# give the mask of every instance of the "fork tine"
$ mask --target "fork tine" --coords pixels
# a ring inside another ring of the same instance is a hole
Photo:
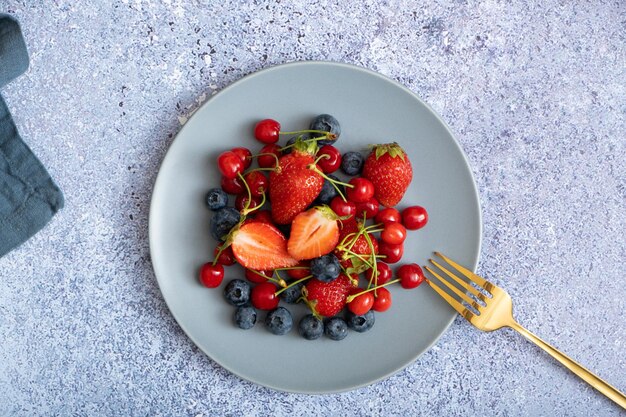
[[[449,258],[445,256],[438,252],[434,252],[435,255],[441,258],[445,261],[452,266],[466,277],[489,291],[495,286],[495,285],[476,274],[460,265]]]
[[[474,315],[471,311],[467,309],[459,302],[442,289],[436,284],[427,278],[426,277],[426,282],[452,307],[461,315],[465,317],[469,321]],[[430,268],[426,267],[427,271]]]
[[[455,286],[450,283],[449,280],[444,278],[433,270],[427,266],[424,268],[433,275],[443,283],[448,288],[458,296],[462,299],[469,304],[475,303],[475,301],[465,293],[461,291]],[[435,263],[430,259],[428,260],[432,263]],[[448,271],[443,271],[446,272]]]
[[[463,288],[470,292],[479,299],[484,302],[486,302],[485,295],[479,291],[467,282],[460,279],[455,274],[451,272],[446,268],[441,265],[437,262],[431,259],[428,260],[436,266],[455,281]],[[470,299],[466,299],[467,303],[472,303],[475,301]],[[449,288],[453,289],[452,287]]]

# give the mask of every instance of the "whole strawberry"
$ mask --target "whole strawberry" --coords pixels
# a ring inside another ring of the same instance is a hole
[[[342,274],[337,278],[330,282],[323,282],[316,279],[309,280],[303,289],[303,293],[306,304],[310,307],[313,313],[318,316],[331,317],[340,312],[346,304],[346,299],[353,284],[351,280],[346,275]]]
[[[375,197],[383,206],[392,207],[399,203],[406,191],[412,179],[413,172],[412,167],[407,154],[396,142],[389,144],[375,145],[364,164],[362,175],[373,183],[375,188]]]
[[[338,241],[341,243],[335,248],[335,253],[341,261],[347,259],[351,256],[345,249],[349,249],[350,252],[361,255],[368,255],[372,253],[372,250],[368,242],[363,233],[362,232],[354,242],[354,238],[363,227],[362,223],[352,218],[350,218],[341,222]],[[378,240],[370,233],[368,233],[375,254],[378,254]]]
[[[314,155],[316,145],[312,144],[313,150],[310,145],[296,143],[294,150],[290,153],[281,157],[275,171],[270,172],[269,181],[269,195],[272,207],[272,218],[276,224],[289,224],[296,216],[307,208],[318,196],[323,186],[324,180],[315,164]]]

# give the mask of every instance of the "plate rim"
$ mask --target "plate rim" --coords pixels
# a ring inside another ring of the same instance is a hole
[[[286,67],[292,67],[316,65],[341,67],[345,69],[362,72],[380,79],[403,90],[427,109],[443,127],[449,135],[464,161],[471,178],[472,191],[475,197],[478,220],[478,236],[476,256],[471,265],[471,270],[475,272],[480,259],[483,237],[483,220],[481,203],[476,180],[467,156],[457,139],[447,124],[432,107],[425,102],[410,89],[392,78],[370,69],[357,65],[341,62],[321,60],[304,60],[283,63],[270,66],[248,73],[220,90],[195,110],[187,122],[182,127],[168,146],[167,150],[159,165],[157,175],[152,188],[151,193],[148,223],[148,233],[150,261],[160,292],[169,312],[186,335],[202,353],[219,366],[236,376],[246,381],[281,392],[312,395],[323,395],[347,392],[375,384],[392,376],[405,369],[416,361],[434,346],[448,330],[458,315],[454,310],[450,308],[450,317],[445,325],[429,345],[415,355],[411,361],[393,369],[378,378],[350,386],[343,389],[319,390],[310,390],[288,389],[269,383],[257,381],[252,378],[242,375],[236,370],[217,361],[204,349],[188,331],[186,327],[179,319],[177,315],[172,309],[163,290],[162,280],[159,276],[154,260],[155,235],[155,197],[156,191],[162,181],[163,175],[162,167],[172,153],[171,150],[179,136],[183,135],[190,121],[201,109],[215,98],[244,82],[261,74],[282,69]]]

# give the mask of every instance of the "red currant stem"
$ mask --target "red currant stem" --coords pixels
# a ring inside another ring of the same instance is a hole
[[[248,203],[248,208],[244,208],[244,209],[242,212],[243,215],[246,216],[251,213],[262,208],[266,201],[266,194],[264,193],[262,193],[262,199],[260,204],[253,208],[249,208],[249,204]]]
[[[298,284],[313,277],[312,275],[309,275],[305,277],[297,280],[293,282],[276,292],[275,294],[277,297],[281,293],[289,288]]]
[[[346,302],[349,303],[355,299],[353,298],[355,298],[365,293],[376,290],[383,287],[396,283],[400,281],[400,279],[395,279],[384,284],[378,285],[362,291],[358,293],[353,294],[347,297]]]

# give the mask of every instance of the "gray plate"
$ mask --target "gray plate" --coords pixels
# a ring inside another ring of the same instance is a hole
[[[218,290],[200,287],[196,277],[199,266],[210,258],[215,245],[208,232],[210,213],[203,205],[204,195],[209,188],[220,185],[215,160],[220,152],[236,146],[245,146],[255,150],[261,147],[251,134],[257,120],[270,117],[279,120],[285,130],[306,129],[311,118],[320,113],[332,113],[342,124],[342,135],[337,145],[342,151],[366,149],[367,144],[398,141],[408,153],[414,168],[414,179],[399,208],[417,204],[427,208],[430,218],[425,229],[408,233],[403,261],[424,264],[433,250],[440,250],[472,268],[476,266],[481,244],[481,219],[477,190],[465,156],[449,130],[431,109],[406,88],[379,74],[354,66],[324,62],[298,62],[270,68],[248,76],[221,91],[200,108],[179,133],[164,159],[154,188],[149,222],[151,255],[157,279],[166,302],[179,324],[196,345],[220,365],[243,378],[279,390],[308,393],[327,393],[349,390],[385,378],[404,368],[435,343],[452,322],[455,314],[426,284],[409,291],[397,286],[392,287],[393,305],[387,312],[378,314],[373,329],[365,334],[352,333],[339,343],[325,338],[309,342],[298,336],[296,327],[287,336],[274,336],[264,329],[262,321],[249,331],[239,330],[232,323],[233,308],[222,299],[222,288],[230,279],[244,277],[240,266],[228,267],[224,283]],[[292,309],[296,318],[304,314],[304,308]]]

